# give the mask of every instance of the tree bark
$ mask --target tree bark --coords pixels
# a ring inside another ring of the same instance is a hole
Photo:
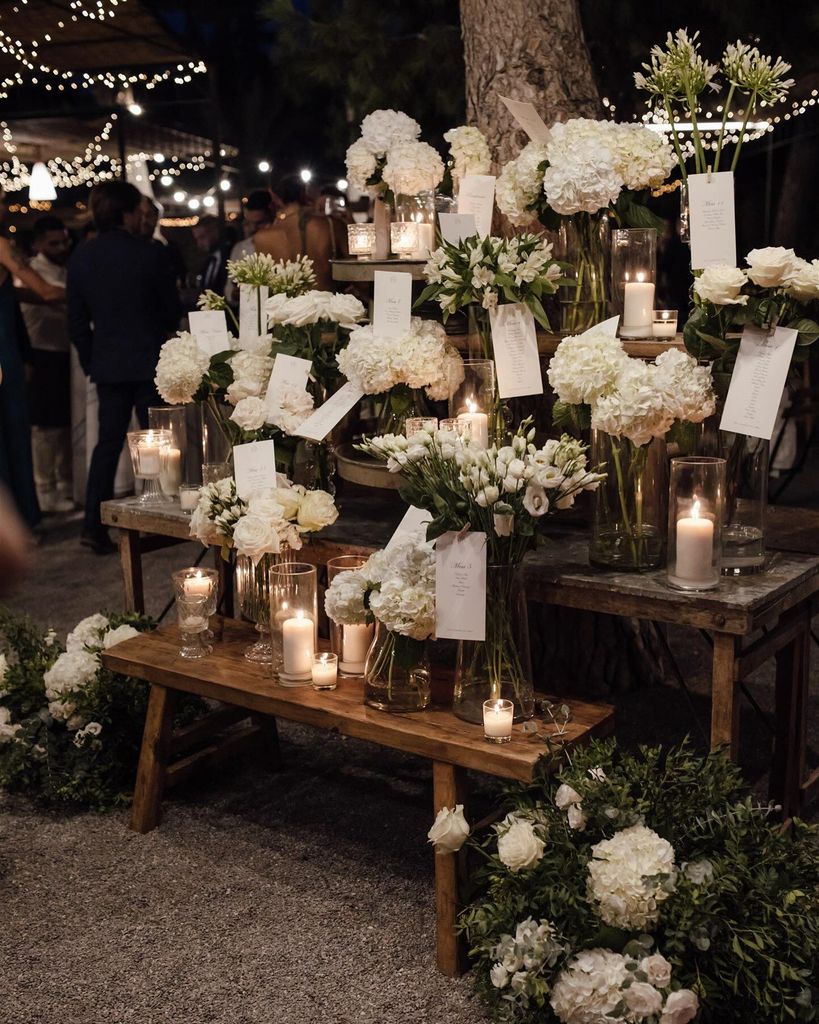
[[[577,116],[597,118],[603,113],[576,0],[461,0],[460,6],[466,70],[467,123],[478,126],[486,136],[495,161],[499,166],[518,154],[527,139],[499,99],[500,95],[533,103],[547,124]]]

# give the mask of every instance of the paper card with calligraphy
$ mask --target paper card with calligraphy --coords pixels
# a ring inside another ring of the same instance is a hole
[[[531,395],[544,394],[534,317],[531,311],[525,303],[501,304],[489,312],[498,385],[499,398],[505,399]]]
[[[401,272],[387,272],[375,271],[374,276],[373,328],[375,336],[392,337],[400,337],[406,335],[410,328],[412,301],[412,278],[410,274]]]
[[[797,338],[797,330],[779,327],[770,332],[748,324],[744,329],[720,424],[720,430],[767,439],[771,439]]]
[[[689,222],[691,257],[691,267],[695,270],[721,264],[736,267],[736,236],[734,198],[734,177],[731,171],[706,174],[692,174],[688,176]]]
[[[439,537],[436,543],[436,637],[461,640],[484,641],[486,636],[487,562],[486,534],[478,532],[463,533],[449,532]]]
[[[273,440],[263,440],[234,446],[233,450],[235,482],[238,495],[245,500],[277,486],[277,478],[275,460],[275,444]]]

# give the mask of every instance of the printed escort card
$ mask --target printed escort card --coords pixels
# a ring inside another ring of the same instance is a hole
[[[537,342],[535,322],[532,312],[525,303],[500,304],[489,312],[497,377],[499,398],[504,399],[544,393]]]
[[[468,532],[463,535],[452,531],[439,537],[436,543],[436,637],[480,641],[485,641],[486,613],[486,561],[487,555],[485,534],[480,532]]]
[[[551,136],[551,132],[537,111],[533,104],[508,98],[503,96],[498,97],[507,108],[512,116],[518,124],[526,133],[532,141],[543,144],[549,143]]]
[[[321,441],[361,399],[364,393],[352,383],[347,382],[315,411],[301,426],[295,434],[311,440]]]
[[[426,527],[432,520],[432,513],[411,505],[398,525],[386,546],[385,550],[390,551],[397,542],[408,536],[417,534],[421,529]]]
[[[227,328],[225,312],[221,310],[203,310],[193,311],[188,314],[190,332],[199,348],[212,357],[218,353],[231,349],[231,340]]]
[[[588,335],[599,331],[616,338],[620,317],[617,315],[606,320],[582,333],[581,336]]]
[[[269,290],[267,286],[258,287],[243,283],[240,287],[239,325],[240,337],[256,338],[266,333],[266,316],[264,309]]]
[[[268,409],[278,409],[279,402],[278,395],[281,391],[286,389],[300,392],[306,390],[309,374],[313,364],[310,360],[279,353],[275,359],[265,398],[265,402]]]
[[[719,264],[726,264],[731,267],[736,267],[736,239],[734,197],[734,177],[731,171],[706,174],[692,174],[688,175],[689,225],[692,270],[700,269]]]
[[[744,329],[731,380],[720,425],[721,430],[767,439],[771,438],[797,338],[797,330],[780,327],[770,332],[747,324]]]
[[[237,493],[242,499],[247,500],[255,495],[277,486],[277,478],[275,460],[275,445],[273,440],[250,442],[233,447],[234,471]]]
[[[477,234],[477,228],[474,214],[446,213],[439,213],[438,217],[442,239],[450,244],[457,245],[464,239]]]
[[[412,300],[412,276],[408,273],[375,271],[374,279],[373,328],[375,335],[386,337],[401,337],[409,332],[410,327]]]
[[[475,218],[477,233],[480,237],[487,237],[491,232],[492,219],[494,204],[495,176],[489,175],[465,175],[461,180],[458,197],[458,214],[465,215],[472,214]]]

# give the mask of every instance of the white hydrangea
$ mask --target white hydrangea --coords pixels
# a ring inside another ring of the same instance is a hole
[[[581,117],[553,125],[550,141],[546,146],[548,165],[543,177],[543,188],[548,205],[558,214],[570,216],[579,212],[596,213],[615,202],[623,186],[622,175],[618,172],[615,148],[615,126],[612,122],[596,121]]]
[[[67,636],[66,647],[67,652],[82,651],[86,646],[99,648],[101,634],[110,627],[109,619],[101,613],[96,613],[81,620]]]
[[[16,735],[22,728],[21,723],[12,724],[11,719],[11,713],[9,709],[0,705],[0,746],[10,742],[15,739]]]
[[[531,140],[516,158],[506,163],[497,179],[495,197],[498,210],[516,225],[526,226],[536,219],[535,215],[528,209],[536,200],[542,188],[542,175],[539,170],[540,165],[547,160],[546,146]]]
[[[314,398],[308,391],[290,387],[285,387],[277,390],[272,408],[268,407],[267,416],[267,422],[281,429],[285,434],[292,435],[297,431],[314,410]]]
[[[417,140],[421,132],[420,124],[404,113],[390,109],[379,109],[364,117],[361,127],[361,141],[374,156],[383,157],[398,143]]]
[[[376,158],[364,139],[360,138],[353,143],[346,151],[346,175],[350,184],[362,192],[367,192],[372,189],[368,182],[375,172],[377,163]]]
[[[644,825],[636,825],[618,832],[610,839],[599,842],[592,849],[592,857],[588,865],[587,894],[605,923],[629,931],[646,931],[651,929],[659,919],[659,906],[674,890],[676,874],[674,849],[669,842]],[[654,876],[666,876],[660,880]]]
[[[639,190],[657,187],[665,181],[676,164],[676,157],[672,148],[661,134],[641,125],[624,123],[616,125],[616,131],[611,135],[615,148],[615,165],[626,189]]]
[[[819,298],[819,258],[809,262],[807,260],[796,258],[793,271],[786,285],[786,292],[801,301],[809,301]]]
[[[609,1024],[614,1020],[622,1019],[615,1011],[622,998],[621,987],[629,976],[626,957],[605,949],[597,948],[584,950],[577,954],[559,974],[553,986],[550,998],[550,1004],[555,1014],[563,1024]]]
[[[198,347],[192,335],[186,332],[182,332],[164,343],[161,349],[155,373],[155,382],[157,390],[163,400],[170,404],[183,404],[191,402],[209,368],[211,358]]]
[[[638,447],[647,444],[655,437],[664,437],[673,422],[674,417],[665,404],[663,392],[656,386],[654,378],[654,367],[637,359],[631,359],[618,375],[615,389],[600,397],[592,407],[591,418],[592,428],[600,430],[614,437],[624,437]]]
[[[94,678],[101,664],[97,653],[82,649],[65,652],[59,656],[55,662],[44,674],[44,683],[46,696],[49,701],[60,701],[65,694],[81,689]]]
[[[386,164],[383,169],[383,180],[395,194],[413,195],[436,188],[444,176],[444,164],[438,152],[427,143],[414,141],[397,143],[388,151]]]
[[[139,630],[128,624],[123,624],[113,629],[109,629],[102,637],[102,647],[106,650],[115,645],[123,641],[139,635]]]
[[[567,337],[558,346],[549,364],[548,377],[550,384],[560,401],[571,405],[591,404],[614,386],[620,373],[629,360],[620,340],[602,328],[595,327],[581,335]]]
[[[712,376],[709,366],[699,366],[693,357],[678,349],[668,349],[656,358],[655,365],[654,381],[662,394],[665,407],[676,421],[698,423],[714,413],[716,406],[716,397],[713,390]]]
[[[352,625],[365,623],[367,616],[367,609],[364,602],[370,583],[366,575],[360,570],[348,570],[337,574],[327,589],[325,595],[325,609],[328,616],[333,622],[342,625]]]
[[[447,131],[444,135],[444,140],[450,144],[450,151],[453,180],[458,181],[466,175],[488,175],[491,171],[491,154],[485,136],[478,128],[470,126],[460,126]]]

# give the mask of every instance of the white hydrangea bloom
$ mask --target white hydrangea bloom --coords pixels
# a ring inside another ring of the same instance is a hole
[[[426,143],[414,141],[396,143],[387,153],[387,160],[383,170],[383,180],[395,194],[415,195],[421,192],[434,190],[443,178],[445,169],[442,159],[436,150]]]
[[[44,683],[46,696],[49,701],[60,701],[65,694],[81,689],[94,678],[101,664],[97,654],[85,649],[64,652],[44,674]]]
[[[536,200],[541,190],[543,182],[539,167],[547,158],[546,146],[531,140],[516,158],[504,165],[497,180],[495,197],[498,210],[517,226],[526,226],[536,219],[534,214],[528,209]]]
[[[108,630],[110,623],[106,616],[96,613],[81,620],[67,636],[66,645],[66,651],[71,652],[82,650],[86,647],[99,647],[101,642],[100,638],[103,631]]]
[[[559,974],[551,991],[550,1004],[555,1014],[563,1024],[607,1024],[620,1018],[614,1012],[622,998],[621,987],[628,977],[627,961],[622,955],[598,948],[580,951]]]
[[[693,357],[678,349],[669,349],[656,358],[655,365],[654,382],[662,394],[665,407],[676,421],[698,423],[714,413],[716,406],[716,397],[713,390],[712,376],[709,366],[699,366]]]
[[[478,128],[470,126],[460,126],[447,131],[444,135],[444,140],[450,144],[450,151],[452,166],[452,176],[458,182],[464,175],[488,175],[491,171],[491,154],[485,136]]]
[[[362,192],[367,192],[372,187],[367,184],[376,169],[376,158],[364,139],[360,138],[353,143],[346,151],[346,173],[349,183]]]
[[[378,157],[384,157],[390,149],[398,143],[416,140],[421,132],[420,125],[405,113],[391,109],[379,109],[364,117],[361,127],[361,139],[372,154]]]
[[[667,407],[662,390],[657,386],[655,378],[656,368],[637,359],[630,359],[629,364],[622,369],[617,378],[616,389],[600,397],[592,407],[591,424],[593,428],[601,430],[613,437],[624,437],[638,447],[647,444],[655,437],[664,437],[674,420],[672,410]]]
[[[195,393],[199,388],[210,364],[210,357],[198,347],[192,335],[185,331],[164,343],[161,349],[155,373],[155,382],[159,395],[170,404],[185,404],[191,402]]]
[[[548,368],[548,377],[550,384],[560,401],[573,405],[594,403],[599,397],[612,389],[629,358],[620,340],[598,326],[581,335],[567,337],[558,346]]]

